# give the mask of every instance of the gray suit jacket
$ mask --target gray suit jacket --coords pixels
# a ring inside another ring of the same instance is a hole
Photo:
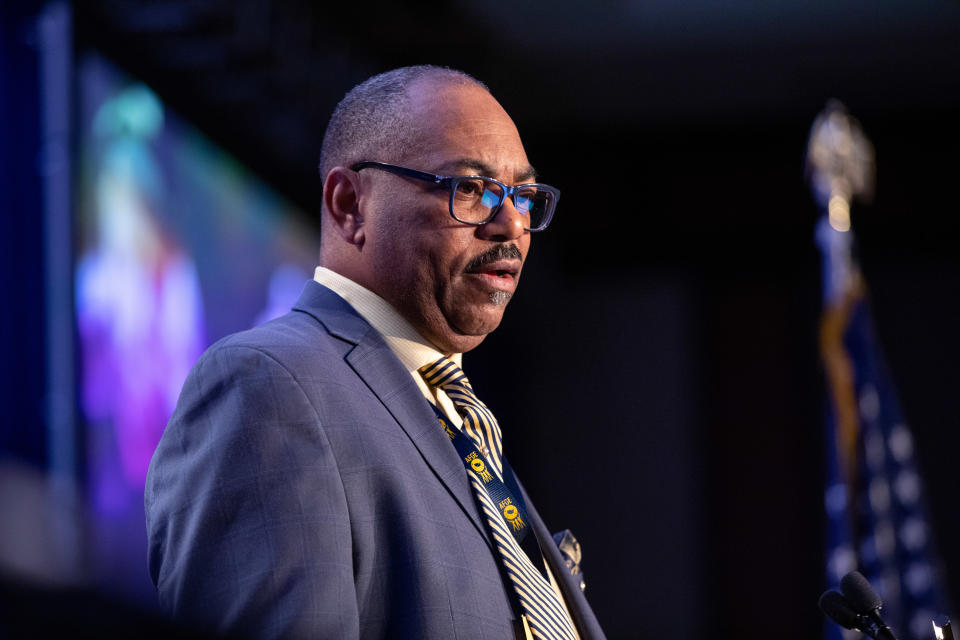
[[[415,383],[378,333],[341,298],[317,283],[309,282],[292,312],[257,328],[222,339],[201,357],[185,382],[181,397],[150,465],[145,494],[150,570],[164,608],[176,615],[221,630],[257,638],[514,638],[516,615],[501,564],[484,525],[461,462]],[[528,499],[529,514],[547,560],[559,582],[582,638],[600,638],[603,634],[574,577],[568,574],[546,528]]]

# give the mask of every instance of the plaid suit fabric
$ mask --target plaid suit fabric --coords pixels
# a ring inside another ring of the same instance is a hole
[[[150,569],[164,609],[199,626],[259,638],[515,638],[515,617],[500,565],[459,460],[414,381],[381,338],[347,303],[321,285],[309,281],[294,312],[260,327],[225,339],[212,347],[195,365],[151,464],[145,495]],[[595,632],[585,637],[603,637],[587,602],[571,590],[567,601]],[[546,549],[552,567],[563,564]],[[534,528],[544,526],[534,515]]]

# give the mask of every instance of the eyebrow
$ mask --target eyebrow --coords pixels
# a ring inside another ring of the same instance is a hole
[[[444,163],[440,169],[451,168],[474,171],[479,175],[491,177],[495,174],[495,169],[490,165],[480,160],[471,158],[461,158]],[[536,170],[532,165],[528,165],[518,173],[513,176],[516,183],[522,183],[536,180],[537,176]]]

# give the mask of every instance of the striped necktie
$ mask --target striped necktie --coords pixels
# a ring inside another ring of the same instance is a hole
[[[491,499],[484,484],[474,471],[468,471],[475,495],[500,554],[501,560],[512,582],[533,637],[552,640],[574,640],[576,636],[572,624],[552,586],[528,558],[509,529],[506,520]],[[451,399],[463,419],[463,431],[484,455],[502,480],[502,448],[500,427],[490,410],[476,397],[468,380],[459,367],[447,358],[442,358],[419,369],[428,385],[442,389]]]

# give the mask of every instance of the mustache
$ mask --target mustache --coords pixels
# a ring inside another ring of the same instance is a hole
[[[483,253],[473,258],[468,264],[466,270],[471,271],[476,270],[489,263],[507,259],[523,260],[523,256],[517,245],[504,243],[496,245]]]

